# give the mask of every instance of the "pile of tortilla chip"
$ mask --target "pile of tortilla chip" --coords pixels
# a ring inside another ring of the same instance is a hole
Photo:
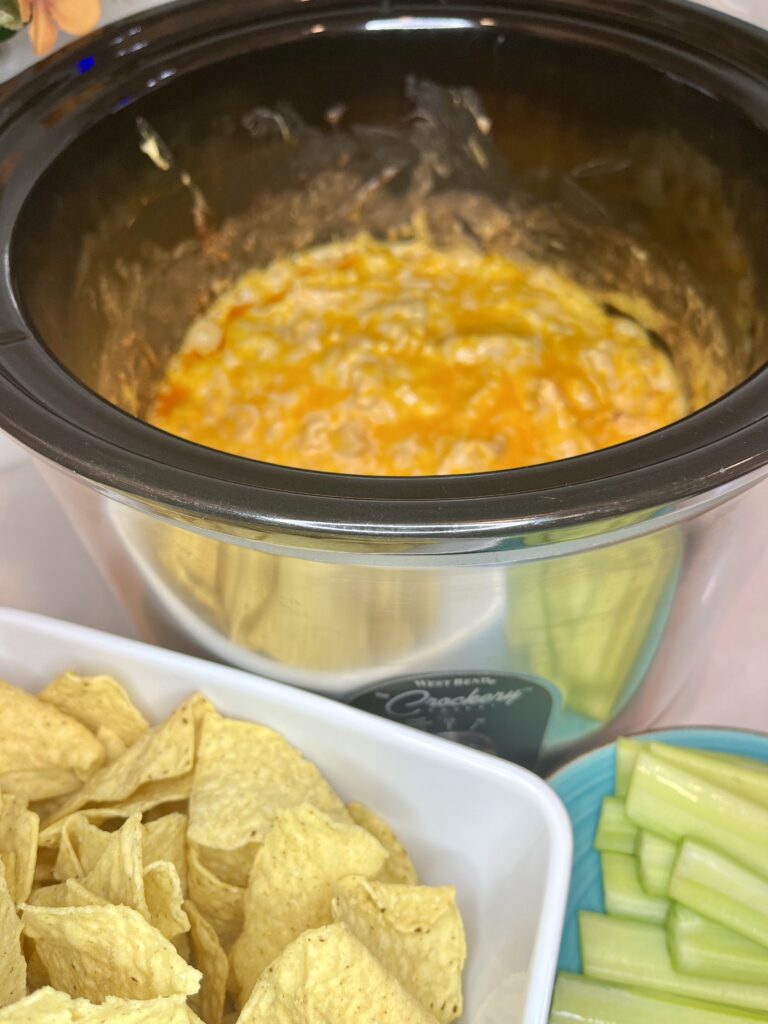
[[[68,671],[35,696],[0,681],[0,1022],[168,1024],[202,1020],[206,1024],[345,1024],[385,1020],[390,1024],[447,1024],[462,1013],[461,974],[466,955],[464,934],[452,887],[419,886],[412,862],[388,826],[362,805],[344,803],[314,766],[280,735],[264,725],[225,718],[200,694],[193,695],[162,724],[151,727],[120,685],[109,676],[82,677]]]

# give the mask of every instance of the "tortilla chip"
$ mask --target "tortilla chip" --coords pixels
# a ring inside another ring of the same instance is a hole
[[[215,930],[224,949],[228,950],[241,931],[243,922],[243,912],[245,889],[228,884],[217,877],[202,863],[198,851],[191,843],[188,851],[189,891],[192,901]]]
[[[184,996],[174,996],[169,998],[137,1001],[107,998],[101,1006],[84,999],[73,999],[65,993],[44,987],[0,1012],[0,1023],[5,1024],[107,1024],[114,1021],[126,1024],[186,1024],[189,1020]]]
[[[388,824],[363,805],[359,803],[348,803],[347,809],[353,821],[376,837],[388,852],[388,858],[377,878],[382,881],[406,885],[414,885],[418,883],[417,872],[408,854]]]
[[[254,859],[260,847],[260,843],[249,843],[244,846],[233,850],[219,850],[197,844],[194,844],[203,863],[216,876],[229,884],[243,888],[247,886]]]
[[[144,868],[143,886],[145,898],[149,913],[149,920],[166,938],[171,939],[190,930],[190,921],[183,908],[184,896],[178,873],[174,865],[168,861],[156,861]]]
[[[106,760],[109,764],[123,755],[128,748],[128,746],[114,731],[107,726],[102,725],[96,731],[97,738],[102,744],[105,750]]]
[[[73,879],[69,879],[54,886],[47,886],[34,892],[29,901],[36,906],[97,906],[106,902],[99,897],[95,896]],[[27,988],[32,991],[50,984],[50,979],[33,940],[28,936],[24,936],[24,948],[27,959]]]
[[[101,855],[94,866],[81,880],[84,887],[89,891],[113,904],[122,905],[136,909],[147,921],[152,920],[145,897],[143,876],[144,870],[142,848],[142,828],[139,814],[135,814],[126,820],[118,831],[107,835],[107,842]]]
[[[201,732],[194,783],[190,801],[189,839],[203,846],[225,850],[235,850],[254,842],[262,842],[278,812],[301,803],[312,804],[336,820],[347,822],[349,817],[342,802],[312,763],[307,760],[279,734],[263,725],[211,716],[204,721]]]
[[[312,805],[304,804],[279,814],[256,857],[245,897],[243,930],[232,950],[232,967],[239,986],[240,1004],[244,1004],[259,975],[288,944],[305,930],[330,923],[332,919],[331,902],[336,882],[348,874],[372,876],[380,871],[387,856],[384,848],[371,834],[355,825],[336,822]]]
[[[29,802],[29,809],[36,813],[42,822],[53,816],[64,804],[72,793],[58,796],[48,799],[38,799]],[[78,780],[78,788],[81,783]]]
[[[73,834],[75,824],[81,816],[75,815],[67,820],[66,825],[62,830],[54,864],[52,869],[54,877],[60,881],[64,881],[69,878],[81,877],[86,873],[79,858],[75,845]]]
[[[190,773],[194,764],[195,742],[195,719],[207,708],[213,708],[199,693],[178,707],[165,722],[143,733],[121,757],[97,771],[57,814],[59,820],[90,804],[116,805],[137,797],[142,787],[152,783],[167,782]]]
[[[139,912],[168,939],[189,929],[189,922],[182,908],[184,897],[180,880],[175,867],[171,862],[162,860],[145,866],[144,855],[145,832],[140,821],[140,815],[136,813],[126,820],[119,830],[113,833],[100,833],[101,854],[93,867],[81,880],[85,888],[112,903],[131,907]],[[101,831],[82,821],[78,825],[83,841]],[[83,856],[83,860],[88,863],[90,858]]]
[[[76,1000],[72,1020],[78,1024],[112,1024],[117,1021],[126,1024],[187,1024],[190,1020],[185,998],[181,995],[141,1001],[117,999],[109,997],[100,1005],[87,1004],[82,1000]]]
[[[26,963],[22,953],[21,938],[21,925],[6,882],[4,866],[0,862],[0,1007],[22,998],[26,992]]]
[[[53,869],[55,862],[55,851],[48,849],[38,847],[34,876],[33,887],[48,884],[54,881]]]
[[[170,997],[147,1000],[127,1000],[108,997],[100,1006],[81,1000],[73,1000],[73,1022],[80,1024],[111,1024],[118,1021],[124,1024],[188,1024],[189,1019],[186,1002],[183,996]]]
[[[126,747],[134,743],[149,727],[148,723],[132,703],[126,692],[119,683],[108,675],[85,677],[72,672],[66,672],[48,685],[38,696],[40,700],[50,703],[66,714],[82,723],[94,733],[103,727],[119,738]]]
[[[74,814],[66,819],[62,827],[58,856],[55,868],[56,877],[63,881],[68,877],[79,877],[90,872],[109,843],[112,834],[89,822],[89,810]],[[142,850],[145,864],[158,860],[170,860],[181,874],[186,875],[186,816],[175,812],[142,826]]]
[[[57,846],[60,840],[61,833],[67,822],[75,814],[82,814],[91,823],[98,824],[117,819],[124,819],[137,812],[144,814],[148,810],[164,805],[175,804],[188,798],[191,791],[193,774],[190,772],[185,775],[143,785],[126,801],[110,806],[91,807],[72,812],[63,807],[61,815],[46,821],[38,839],[39,845],[47,848]]]
[[[27,991],[32,992],[37,989],[49,986],[50,982],[47,972],[38,955],[33,941],[22,935],[22,949],[27,962]]]
[[[333,918],[347,927],[403,986],[442,1024],[446,1024],[462,1014],[461,974],[466,956],[466,945],[461,917],[455,903],[454,888],[388,884],[355,876],[342,879],[337,885],[333,905]]]
[[[289,945],[275,962],[270,965],[258,981],[238,1020],[238,1024],[310,1024],[331,1021],[341,1024],[357,1024],[362,1021],[385,1021],[389,1024],[434,1024],[434,1019],[385,969],[356,938],[341,925],[337,924],[306,932]]]
[[[110,834],[90,822],[85,812],[78,812],[64,820],[61,831],[58,853],[54,867],[54,875],[61,881],[71,878],[79,878],[89,873],[95,866],[110,842]]]
[[[39,827],[39,818],[35,813],[27,809],[26,801],[20,797],[9,794],[0,793],[0,860],[4,862],[6,881],[11,897],[15,903],[23,902],[29,895],[34,881]]]
[[[70,905],[67,898],[68,888],[69,883],[74,881],[70,879],[62,883],[58,883],[36,887],[32,891],[28,900],[29,905],[37,906],[58,907]]]
[[[192,902],[188,901],[184,906],[190,921],[193,952],[193,964],[203,975],[199,997],[199,1009],[200,1015],[205,1024],[221,1024],[226,996],[229,962],[214,929]]]
[[[90,731],[78,721],[22,690],[0,681],[0,789],[25,797],[29,800],[45,799],[67,791],[71,773],[78,779],[86,779],[105,759],[104,748]]]
[[[81,780],[73,770],[62,768],[39,769],[10,771],[0,774],[0,789],[7,793],[17,795],[31,802],[53,802],[59,797],[71,794],[81,786]],[[0,737],[0,743],[4,742]]]
[[[187,872],[186,840],[187,820],[186,814],[175,812],[158,818],[143,825],[143,849],[144,863],[149,864],[162,860],[170,861],[175,866],[185,895],[188,887]]]
[[[14,882],[16,874],[16,867],[17,859],[15,851],[9,851],[5,853],[0,853],[0,864],[2,864],[6,881],[12,901],[15,903],[19,902],[14,897],[14,893],[10,887]]]
[[[105,808],[98,808],[88,812],[89,820],[102,822],[115,817],[125,817],[139,810],[145,817],[147,812],[169,804],[177,805],[188,800],[191,793],[193,778],[193,771],[177,777],[148,783],[142,786],[131,796],[130,800],[122,802],[109,810]],[[162,813],[168,813],[167,809]]]
[[[65,993],[58,992],[49,987],[45,987],[0,1010],[0,1023],[5,1024],[71,1024],[72,1016],[70,1007],[71,1001]]]
[[[73,823],[68,830],[84,873],[87,874],[93,870],[107,849],[115,833],[105,830],[91,820],[86,812],[82,812],[75,815],[73,819],[67,819]],[[141,812],[132,812],[115,831],[119,831],[130,821],[129,831],[132,836],[136,830],[135,819],[141,820]]]
[[[136,911],[129,907],[108,905],[82,907],[46,908],[27,905],[22,908],[25,934],[32,939],[54,987],[75,997],[81,996],[98,1002],[109,995],[127,999],[149,999],[180,994],[191,995],[199,989],[201,975],[182,960],[172,945]]]
[[[191,962],[191,947],[190,932],[176,934],[171,940],[172,943],[181,957],[188,962]]]
[[[91,892],[75,879],[69,879],[64,882],[40,888],[33,892],[29,901],[29,905],[48,907],[67,907],[105,905],[109,902],[103,898]]]
[[[160,818],[168,815],[177,813],[182,814],[187,818],[188,804],[188,797],[191,792],[191,777],[186,797],[168,804],[164,804],[147,809],[143,815],[143,823],[146,825]]]

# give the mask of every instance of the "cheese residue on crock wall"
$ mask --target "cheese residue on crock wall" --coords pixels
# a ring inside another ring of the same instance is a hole
[[[206,446],[268,463],[340,473],[408,476],[485,472],[552,461],[614,445],[661,427],[687,414],[687,404],[672,363],[634,320],[609,314],[598,299],[550,268],[519,263],[503,255],[464,249],[440,249],[423,240],[384,242],[363,236],[311,249],[246,273],[191,326],[182,347],[169,364],[147,417],[154,426]]]

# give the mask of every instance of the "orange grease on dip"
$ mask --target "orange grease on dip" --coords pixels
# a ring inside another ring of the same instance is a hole
[[[686,403],[672,363],[634,320],[608,314],[598,300],[571,281],[548,268],[517,263],[505,256],[462,249],[439,249],[421,241],[386,243],[363,236],[306,251],[244,274],[192,327],[160,384],[148,417],[154,426],[200,444],[260,461],[338,473],[410,476],[491,471],[551,461],[617,444],[661,427],[687,414]]]

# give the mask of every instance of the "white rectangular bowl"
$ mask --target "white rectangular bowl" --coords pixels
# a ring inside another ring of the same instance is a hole
[[[223,714],[263,722],[278,730],[317,764],[345,800],[359,800],[390,821],[412,856],[422,879],[429,884],[455,884],[467,932],[469,955],[465,979],[465,1024],[545,1024],[548,1013],[570,873],[572,830],[559,798],[537,777],[517,766],[323,698],[236,670],[73,625],[17,611],[0,609],[0,678],[34,692],[64,670],[112,674],[122,682],[151,721],[163,718],[192,691],[203,691]]]

